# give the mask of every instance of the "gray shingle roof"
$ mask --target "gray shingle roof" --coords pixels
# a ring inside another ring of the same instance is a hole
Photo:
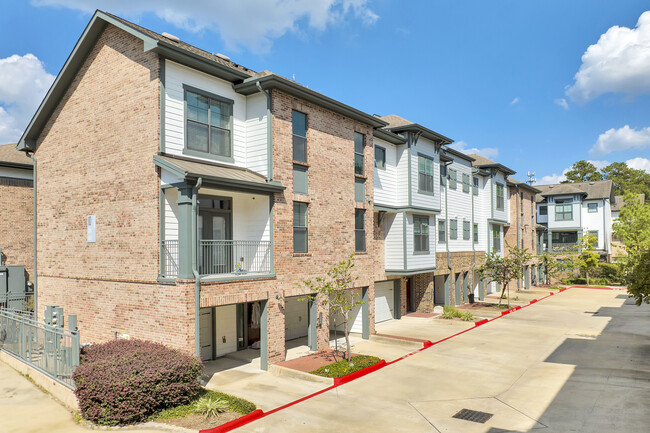
[[[612,202],[614,201],[613,188],[613,183],[611,180],[599,181],[575,183],[570,183],[547,185],[536,185],[535,187],[542,191],[538,196],[538,201],[547,196],[573,194],[580,194],[584,195],[586,200],[609,198]]]
[[[28,166],[33,166],[33,162],[31,158],[27,157],[26,154],[16,149],[16,143],[11,143],[9,144],[0,145],[0,165],[6,165],[13,166],[18,165],[23,166],[27,166],[25,168],[30,168]]]
[[[614,197],[615,199],[613,203],[611,205],[611,211],[615,212],[616,211],[620,211],[621,207],[625,205],[626,204],[624,200],[623,201],[623,196],[618,195]],[[645,194],[641,193],[638,196],[641,202],[641,203],[645,203]]]
[[[487,168],[492,167],[497,168],[503,171],[507,174],[514,174],[517,172],[512,169],[478,154],[470,154],[469,156],[476,160],[471,164],[475,167],[482,168]]]
[[[540,191],[539,189],[526,183],[513,178],[511,176],[507,176],[506,180],[508,184],[516,185],[534,192],[539,193]]]

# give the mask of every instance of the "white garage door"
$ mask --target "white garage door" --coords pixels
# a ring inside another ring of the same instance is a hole
[[[390,320],[394,318],[394,285],[393,281],[388,281],[386,282],[375,283],[375,323],[379,323],[385,321]]]
[[[286,298],[285,305],[285,341],[307,336],[308,334],[308,313],[309,301],[300,301],[298,297]]]
[[[348,326],[350,332],[355,333],[362,333],[363,324],[362,305],[358,305],[350,311]],[[330,316],[330,330],[335,330],[343,333],[343,318],[341,314],[332,314]],[[352,301],[352,296],[354,296],[354,301],[360,301],[362,297],[362,289],[352,289],[348,291],[348,296]]]

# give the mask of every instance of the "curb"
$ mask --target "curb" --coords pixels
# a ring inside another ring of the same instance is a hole
[[[301,371],[277,365],[271,365],[268,370],[272,375],[280,377],[288,377],[300,380],[324,384],[330,386],[334,384],[334,380],[331,378],[324,377]]]
[[[382,359],[382,360],[375,364],[353,373],[341,377],[333,378],[334,386],[339,386],[341,385],[357,379],[380,369],[387,365],[386,361]]]

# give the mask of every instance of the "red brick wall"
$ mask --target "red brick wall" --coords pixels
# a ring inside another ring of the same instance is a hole
[[[0,246],[6,265],[24,265],[31,280],[33,269],[33,189],[31,180],[14,179],[0,177]]]

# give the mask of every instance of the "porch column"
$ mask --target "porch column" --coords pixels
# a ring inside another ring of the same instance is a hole
[[[553,253],[552,242],[552,231],[549,229],[547,233],[547,239],[548,243],[547,244],[547,250],[549,253]]]
[[[260,331],[260,370],[268,370],[268,304],[268,300],[262,300],[261,303]]]
[[[192,225],[193,212],[192,211],[192,201],[193,187],[184,183],[177,185],[178,195],[177,203],[178,205],[178,232],[179,250],[178,279],[193,279],[192,265],[191,261],[192,257]]]
[[[318,351],[318,302],[316,298],[309,301],[309,327],[308,331],[309,335],[308,340],[310,350],[314,351]]]
[[[362,296],[363,304],[361,305],[362,313],[362,339],[369,339],[370,331],[369,296],[369,287],[362,287]]]
[[[484,300],[485,296],[485,292],[484,281],[483,279],[479,277],[479,300],[482,301]]]
[[[444,280],[444,305],[454,305],[451,301],[450,284],[450,276],[454,274],[451,273],[443,276]]]

